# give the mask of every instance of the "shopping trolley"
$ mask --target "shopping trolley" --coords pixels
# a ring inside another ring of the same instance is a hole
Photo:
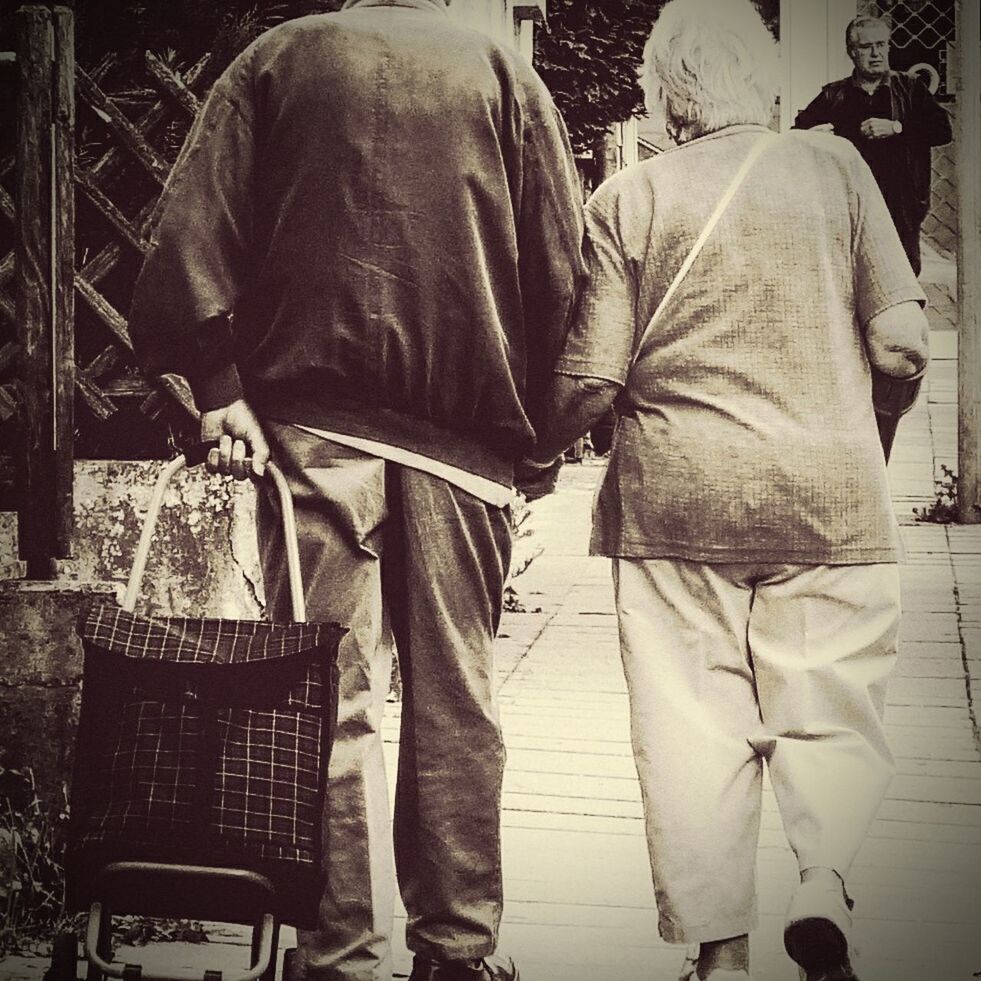
[[[82,695],[71,798],[71,819],[66,861],[68,910],[89,913],[84,952],[90,981],[112,978],[186,981],[202,973],[147,973],[141,965],[112,961],[112,916],[121,914],[196,919],[253,925],[251,967],[225,975],[225,981],[274,981],[280,923],[313,927],[323,886],[321,816],[337,701],[337,647],[344,630],[335,623],[306,623],[295,522],[289,489],[281,472],[271,462],[266,468],[278,492],[284,529],[292,604],[293,623],[137,614],[137,600],[158,515],[171,478],[188,464],[182,455],[166,466],[155,487],[122,603],[96,602],[78,624],[84,652]],[[79,950],[73,933],[56,937],[47,981],[75,981]],[[203,972],[204,981],[219,981],[223,974],[217,969]]]

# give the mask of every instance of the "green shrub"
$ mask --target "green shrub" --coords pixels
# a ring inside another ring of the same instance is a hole
[[[0,901],[4,914],[0,937],[0,954],[32,952],[55,932],[71,925],[65,906],[63,858],[69,815],[66,787],[62,786],[62,800],[54,809],[47,806],[38,795],[33,770],[0,767]]]
[[[912,508],[918,522],[951,523],[958,521],[958,478],[954,471],[945,465],[941,464],[941,477],[935,480],[936,498],[928,508]]]

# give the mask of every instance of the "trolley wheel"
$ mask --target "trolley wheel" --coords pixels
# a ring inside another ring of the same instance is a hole
[[[77,977],[78,955],[78,942],[76,936],[69,932],[60,932],[54,937],[50,965],[44,976],[45,981],[76,981]]]
[[[282,967],[281,981],[295,981],[296,977],[297,960],[298,954],[297,948],[293,947],[284,949]]]

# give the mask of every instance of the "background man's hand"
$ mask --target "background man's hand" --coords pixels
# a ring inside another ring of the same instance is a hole
[[[895,135],[894,121],[890,119],[884,119],[875,117],[871,117],[863,121],[860,126],[860,130],[863,136],[872,139],[879,139]]]
[[[240,480],[250,476],[250,469],[246,464],[246,459],[251,457],[251,473],[262,477],[270,454],[269,447],[258,419],[248,404],[240,398],[229,405],[203,413],[201,419],[201,438],[203,442],[218,441],[218,447],[209,452],[205,467],[209,472],[232,476]]]
[[[818,124],[809,128],[813,131],[820,132],[834,133],[835,128],[833,123],[827,122],[829,123],[824,123]]]

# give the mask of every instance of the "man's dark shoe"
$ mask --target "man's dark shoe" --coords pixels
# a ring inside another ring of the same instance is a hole
[[[439,961],[419,956],[414,958],[412,971],[408,981],[520,981],[518,969],[510,958],[497,955],[492,955],[479,961]]]

